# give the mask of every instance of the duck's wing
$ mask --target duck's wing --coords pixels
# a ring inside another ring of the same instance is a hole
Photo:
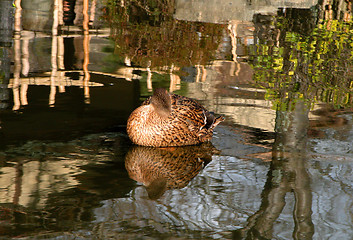
[[[187,124],[190,130],[195,130],[193,131],[204,129],[204,128],[209,129],[214,124],[216,117],[215,119],[214,115],[207,110],[200,104],[196,100],[182,96],[178,95],[172,94],[172,104],[175,116],[181,119],[184,119],[185,124]]]

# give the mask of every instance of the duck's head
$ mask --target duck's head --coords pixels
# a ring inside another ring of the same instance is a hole
[[[156,113],[162,118],[168,118],[168,117],[170,114],[172,109],[171,106],[171,97],[169,93],[165,89],[161,88],[156,88],[151,98],[150,103]]]

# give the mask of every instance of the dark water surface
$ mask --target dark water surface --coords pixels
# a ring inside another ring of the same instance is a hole
[[[352,107],[353,33],[351,3],[334,1],[330,4],[313,1],[290,1],[280,4],[276,1],[183,1],[47,1],[5,1],[0,1],[0,239],[18,238],[23,239],[351,239],[353,235],[352,205],[353,201],[353,111]],[[125,131],[127,116],[157,87],[163,87],[172,92],[197,99],[209,110],[225,116],[226,121],[216,128],[212,142],[200,145],[176,148],[150,148],[131,145]]]

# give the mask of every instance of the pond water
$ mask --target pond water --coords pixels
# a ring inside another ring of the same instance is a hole
[[[352,105],[353,57],[352,4],[345,1],[269,1],[211,0],[140,1],[60,0],[44,2],[36,0],[16,1],[2,0],[0,4],[0,239],[297,239],[350,239],[353,234],[352,206],[353,202],[353,112]],[[196,99],[211,111],[225,116],[226,120],[216,128],[212,141],[201,145],[175,148],[152,148],[133,146],[126,134],[126,122],[129,114],[158,87],[163,87],[172,92]]]

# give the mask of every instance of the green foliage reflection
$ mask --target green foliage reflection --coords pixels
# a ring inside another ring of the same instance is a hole
[[[303,100],[310,104],[319,101],[332,103],[337,107],[347,107],[352,106],[353,98],[352,96],[353,64],[352,60],[353,56],[353,22],[334,19],[321,19],[316,24],[313,11],[304,19],[302,19],[302,26],[294,25],[290,15],[290,10],[287,12],[272,18],[272,22],[269,27],[271,35],[260,36],[259,41],[256,58],[252,62],[255,69],[255,80],[261,86],[267,89],[266,98],[274,101],[276,109],[290,109],[292,104],[297,100]]]

